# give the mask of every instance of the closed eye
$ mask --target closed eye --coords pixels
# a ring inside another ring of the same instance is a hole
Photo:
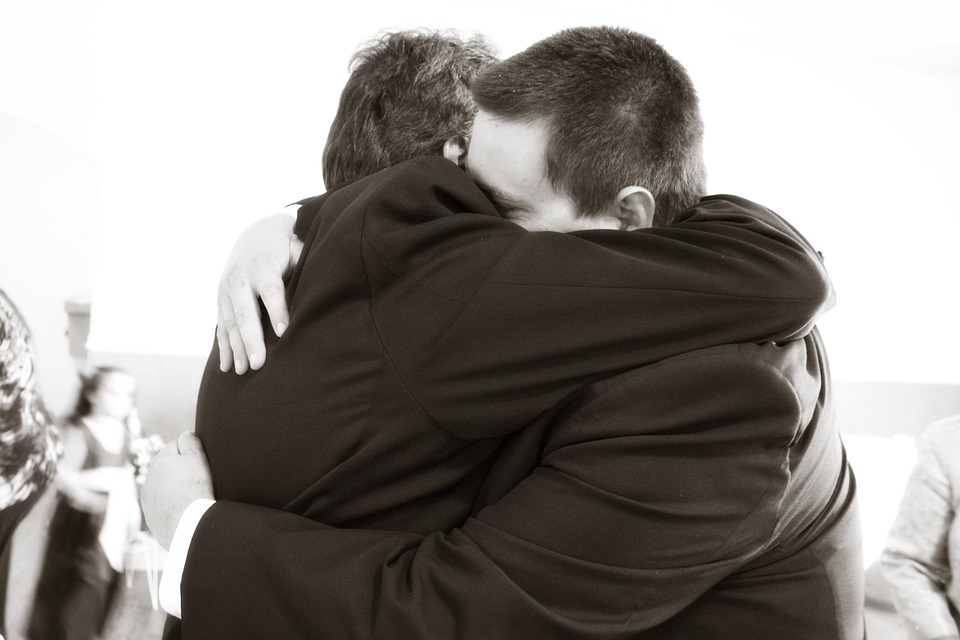
[[[484,194],[491,202],[499,213],[504,217],[509,217],[512,212],[518,211],[517,207],[512,206],[503,202],[496,195],[479,183],[476,184]]]
[[[468,164],[467,169],[468,175],[501,215],[509,218],[511,213],[523,209],[516,204],[515,200],[495,187],[490,186],[471,173]]]

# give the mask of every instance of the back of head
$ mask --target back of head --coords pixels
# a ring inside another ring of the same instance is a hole
[[[474,84],[474,97],[479,107],[494,116],[510,120],[546,120],[550,130],[546,161],[547,173],[555,188],[569,194],[584,216],[601,212],[623,186],[638,185],[649,189],[656,201],[656,224],[667,224],[681,211],[695,204],[705,192],[706,174],[702,154],[703,126],[696,92],[685,68],[651,38],[627,29],[608,27],[586,27],[565,30],[541,41],[518,54],[487,68]]]
[[[328,189],[342,182],[366,176],[386,167],[417,156],[440,155],[446,140],[459,137],[467,138],[476,108],[470,91],[472,83],[481,70],[498,59],[492,45],[480,35],[463,38],[452,32],[423,30],[406,30],[386,34],[360,48],[351,60],[351,74],[342,92],[339,106],[328,136],[323,156],[324,179]]]

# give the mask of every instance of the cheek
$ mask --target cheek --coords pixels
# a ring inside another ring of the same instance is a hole
[[[526,229],[530,231],[562,231],[564,224],[563,218],[559,211],[553,208],[547,203],[543,203],[528,211],[523,212],[522,216],[518,216],[517,222]]]
[[[528,231],[537,231],[542,229],[537,228],[536,221],[525,218],[514,218],[509,221]]]

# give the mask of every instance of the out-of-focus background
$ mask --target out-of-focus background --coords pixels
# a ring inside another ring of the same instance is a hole
[[[42,391],[54,412],[66,412],[77,393],[77,371],[94,364],[115,364],[132,371],[139,383],[138,405],[145,430],[170,438],[192,426],[197,384],[214,335],[217,276],[233,240],[245,226],[299,198],[323,192],[320,157],[354,47],[388,28],[427,26],[485,33],[508,55],[566,26],[619,24],[654,36],[688,68],[699,90],[705,119],[710,192],[739,194],[771,207],[794,223],[824,254],[838,293],[838,305],[819,323],[833,361],[839,423],[861,481],[868,565],[878,556],[912,458],[912,437],[931,420],[960,412],[960,289],[957,285],[960,200],[955,196],[960,156],[960,2],[943,0],[769,2],[686,0],[672,2],[596,0],[562,8],[548,2],[429,2],[329,5],[307,0],[134,3],[117,0],[0,0],[0,285],[21,309],[36,336]]]

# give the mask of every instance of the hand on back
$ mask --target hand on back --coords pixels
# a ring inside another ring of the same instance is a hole
[[[237,374],[244,374],[250,369],[256,370],[262,366],[265,358],[265,347],[259,302],[263,302],[276,335],[281,336],[289,321],[283,281],[297,262],[303,245],[293,232],[294,219],[287,213],[278,213],[256,222],[243,232],[233,247],[219,282],[217,339],[220,357],[220,369],[226,373],[233,367]]]

